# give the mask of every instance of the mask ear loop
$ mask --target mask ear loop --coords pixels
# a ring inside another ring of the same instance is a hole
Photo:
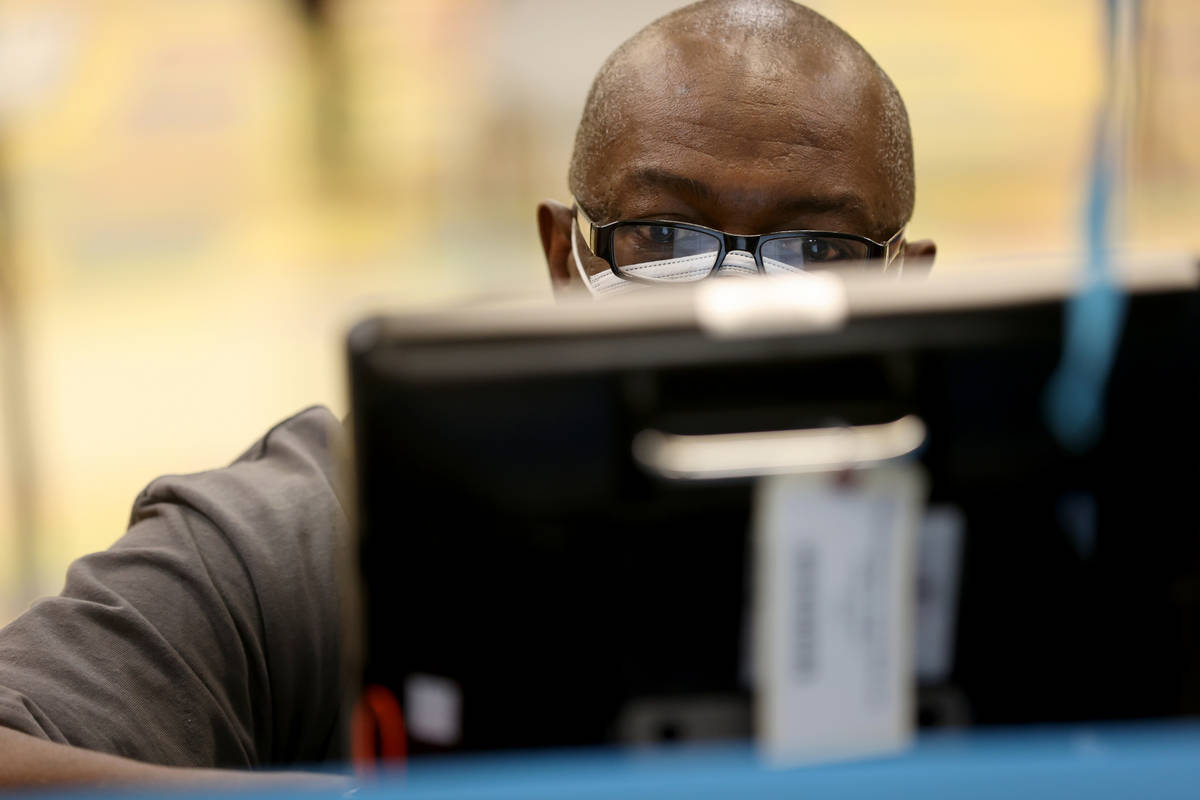
[[[584,269],[578,252],[577,241],[580,234],[577,225],[576,217],[573,215],[571,221],[571,251],[576,268],[584,284],[592,296],[598,295]]]
[[[905,252],[907,240],[906,224],[900,230],[893,238],[894,244],[896,251],[894,257],[885,249],[885,255],[884,274],[894,277],[903,277],[904,267]],[[894,245],[888,245],[889,249]]]

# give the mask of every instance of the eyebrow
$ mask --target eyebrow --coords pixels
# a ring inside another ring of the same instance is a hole
[[[698,199],[710,200],[715,198],[716,192],[712,187],[702,181],[653,167],[638,169],[632,176],[633,183],[640,188],[666,189]]]
[[[814,213],[845,212],[861,214],[866,210],[866,205],[860,196],[851,192],[839,192],[832,194],[795,194],[771,205],[781,213]],[[710,201],[716,199],[717,191],[713,186],[701,180],[654,167],[638,169],[631,177],[632,181],[638,188],[663,189],[687,196],[692,199]]]

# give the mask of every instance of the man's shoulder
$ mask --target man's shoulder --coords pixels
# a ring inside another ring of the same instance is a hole
[[[317,460],[318,465],[327,468],[332,461],[342,456],[347,449],[346,432],[344,425],[328,408],[315,404],[277,423],[230,465],[261,462],[268,459],[290,456],[306,456]]]
[[[345,427],[326,407],[312,406],[276,424],[228,466],[199,473],[163,476],[151,482],[136,499],[131,516],[131,526],[153,513],[162,503],[183,505],[209,519],[217,528],[253,530],[263,534],[285,530],[296,534],[308,530],[330,531],[346,527],[348,516],[349,437]]]

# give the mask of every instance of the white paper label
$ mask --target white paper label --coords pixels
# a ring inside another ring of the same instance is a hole
[[[913,640],[915,592],[915,539],[925,486],[916,465],[883,467],[854,474],[848,483],[826,475],[768,478],[761,481],[757,507],[755,648],[758,671],[756,712],[759,744],[770,759],[787,763],[879,753],[899,749],[911,739],[913,727]]]

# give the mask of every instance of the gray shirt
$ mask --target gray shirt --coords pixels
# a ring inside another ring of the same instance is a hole
[[[311,408],[277,425],[231,466],[197,475],[163,477],[150,484],[135,501],[128,532],[108,550],[81,558],[70,567],[62,594],[39,601],[0,632],[0,724],[53,741],[167,765],[242,767],[266,764],[313,763],[341,757],[341,657],[338,564],[346,556],[348,496],[338,478],[347,433],[328,409]]]

